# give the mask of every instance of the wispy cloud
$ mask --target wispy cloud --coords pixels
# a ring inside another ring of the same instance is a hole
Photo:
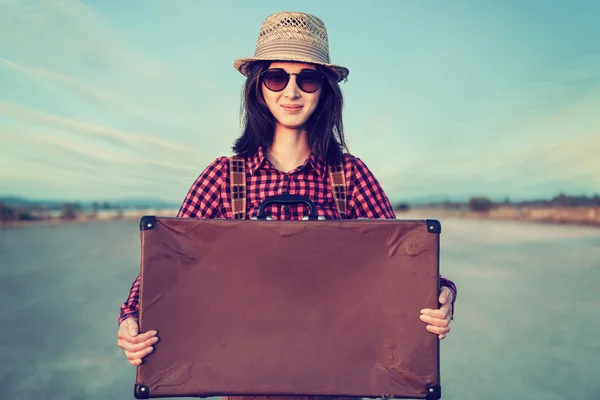
[[[96,12],[89,6],[79,1],[71,0],[49,1],[26,1],[12,2],[2,9],[6,12],[0,13],[0,35],[13,38],[8,44],[10,49],[19,49],[18,53],[20,57],[28,61],[43,59],[49,64],[59,66],[64,70],[72,69],[69,64],[75,58],[79,61],[76,66],[84,64],[93,69],[112,70],[117,73],[125,71],[129,74],[145,76],[152,79],[159,79],[169,73],[165,65],[136,51],[134,46],[116,33],[112,27]]]
[[[88,102],[91,107],[111,108],[109,116],[122,115],[140,118],[169,126],[190,129],[198,120],[198,108],[210,103],[197,98],[197,92],[210,93],[218,88],[210,79],[200,79],[196,72],[166,58],[142,51],[138,44],[91,6],[75,0],[45,1],[23,1],[7,7],[8,12],[0,12],[0,37],[7,38],[0,42],[1,56],[0,66],[30,79],[27,90],[40,92],[48,85],[53,85],[52,96],[66,97],[65,103],[72,103],[68,97],[75,96]]]
[[[202,158],[197,151],[191,149],[185,145],[160,139],[148,134],[147,135],[128,132],[50,114],[18,105],[4,102],[0,102],[0,115],[11,118],[14,118],[26,123],[30,123],[47,127],[51,129],[70,133],[80,137],[83,136],[102,140],[118,146],[151,155],[162,154],[171,152],[181,159],[195,161]]]
[[[133,104],[114,95],[114,93],[88,83],[74,76],[54,71],[41,67],[32,67],[12,62],[4,58],[0,57],[0,67],[4,67],[20,74],[34,81],[34,83],[46,83],[49,81],[54,81],[67,89],[75,92],[81,96],[86,97],[100,105],[115,109],[122,110],[140,117],[147,118],[151,118],[148,112]]]
[[[33,133],[23,130],[17,132],[2,131],[5,140],[5,144],[29,150],[35,149],[35,154],[47,157],[51,155],[71,162],[78,161],[97,170],[108,167],[121,174],[126,174],[132,170],[139,170],[143,171],[153,167],[155,173],[173,175],[193,172],[195,169],[189,165],[183,164],[179,161],[175,160],[156,159],[152,157],[142,157],[138,154],[127,157],[120,156],[113,151],[56,136],[52,134]]]
[[[597,155],[600,154],[600,134],[589,134],[572,138],[565,137],[545,143],[499,147],[482,153],[468,147],[461,151],[449,152],[437,158],[433,153],[429,161],[424,158],[399,168],[382,166],[378,175],[392,197],[409,198],[429,195],[456,198],[477,195],[489,195],[496,198],[507,196],[519,198],[536,195],[542,196],[570,190],[589,193],[589,188],[595,188],[600,194],[600,178]]]

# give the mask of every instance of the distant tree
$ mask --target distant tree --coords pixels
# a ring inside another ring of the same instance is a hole
[[[410,208],[410,206],[408,204],[404,203],[400,203],[396,205],[395,208],[398,211],[402,211],[404,212],[409,210]]]
[[[59,218],[69,220],[73,219],[76,219],[77,215],[77,205],[74,203],[64,203],[62,211]]]
[[[99,205],[98,202],[93,202],[91,208],[91,212],[89,216],[89,218],[93,219],[97,218],[98,214]]]
[[[469,201],[469,207],[472,211],[483,212],[487,212],[491,210],[493,206],[493,204],[491,200],[485,197],[472,197]]]
[[[561,207],[568,207],[573,206],[574,201],[566,195],[564,193],[560,193],[560,194],[552,199],[551,204],[552,206]]]
[[[7,221],[12,221],[16,219],[17,219],[17,214],[16,210],[4,204],[4,202],[0,202],[0,221],[4,222]]]
[[[19,212],[18,219],[20,221],[31,221],[35,219],[30,213],[26,211],[21,211],[23,212]]]

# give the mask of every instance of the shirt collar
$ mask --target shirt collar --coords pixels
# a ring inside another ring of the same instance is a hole
[[[315,170],[319,177],[323,177],[326,176],[327,170],[327,166],[326,162],[322,158],[317,156],[313,153],[311,153],[304,165],[305,168],[309,166],[309,165]]]
[[[248,159],[248,167],[251,174],[252,175],[256,174],[255,173],[257,169],[261,167],[266,159],[266,156],[263,151],[262,147],[259,147],[257,151],[253,156]]]
[[[312,152],[301,168],[312,168],[320,177],[324,177],[327,172],[327,164],[322,158],[317,156]],[[267,160],[266,154],[260,146],[257,151],[253,156],[248,159],[248,169],[253,176],[257,170],[264,165]]]

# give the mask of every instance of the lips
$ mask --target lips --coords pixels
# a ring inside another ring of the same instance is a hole
[[[286,110],[292,111],[296,111],[302,109],[303,106],[301,105],[282,105],[280,106]]]

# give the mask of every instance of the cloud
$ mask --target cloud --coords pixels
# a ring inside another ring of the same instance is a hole
[[[43,126],[53,130],[58,130],[71,133],[81,138],[93,138],[108,142],[119,147],[133,150],[152,156],[159,154],[164,155],[169,151],[181,160],[188,160],[194,163],[203,157],[198,152],[182,144],[165,140],[142,134],[133,133],[54,115],[18,105],[0,101],[0,115],[19,120],[24,122]]]
[[[54,71],[41,67],[31,67],[16,63],[1,57],[0,58],[0,65],[18,73],[32,80],[36,83],[44,83],[51,81],[64,85],[65,89],[72,90],[78,94],[102,105],[109,106],[115,109],[122,110],[143,118],[150,119],[151,115],[139,107],[114,95],[114,93],[90,84],[74,76]]]
[[[41,2],[21,2],[8,8],[8,12],[0,12],[0,54],[2,58],[0,65],[24,76],[36,83],[54,84],[53,96],[78,96],[91,103],[92,107],[110,107],[112,112],[129,113],[135,117],[187,128],[193,127],[197,120],[198,108],[203,106],[214,107],[214,103],[207,99],[207,95],[218,91],[212,80],[199,78],[198,71],[191,68],[185,69],[185,62],[175,62],[168,57],[142,51],[140,43],[134,40],[126,29],[110,23],[109,17],[95,10],[90,6],[74,0]],[[40,87],[32,85],[29,90],[40,91]],[[200,91],[205,96],[197,96]]]
[[[600,175],[598,171],[598,154],[600,154],[600,134],[588,134],[570,138],[566,137],[524,145],[509,145],[486,149],[471,148],[467,147],[436,156],[432,155],[428,163],[424,158],[411,163],[382,165],[376,169],[378,178],[382,183],[391,198],[406,198],[429,195],[455,197],[478,195],[521,197],[556,195],[561,191],[582,193],[590,195],[600,191]]]
[[[71,163],[78,161],[86,165],[102,165],[106,167],[117,168],[126,173],[125,167],[140,170],[153,168],[157,173],[175,174],[188,173],[193,170],[190,166],[183,164],[176,160],[157,159],[135,155],[128,157],[123,157],[110,150],[100,149],[96,146],[88,145],[84,143],[62,138],[55,135],[28,132],[21,130],[17,132],[2,131],[6,144],[28,149],[30,154],[33,149],[35,154],[44,157],[53,156]]]
[[[8,12],[0,13],[0,36],[11,39],[6,45],[12,50],[18,49],[18,54],[25,59],[33,61],[42,58],[52,65],[60,65],[67,70],[74,57],[92,69],[126,70],[128,74],[140,75],[153,79],[159,79],[169,72],[164,64],[138,53],[130,43],[126,43],[104,19],[88,5],[72,0],[62,0],[60,1],[24,1],[8,6]]]

